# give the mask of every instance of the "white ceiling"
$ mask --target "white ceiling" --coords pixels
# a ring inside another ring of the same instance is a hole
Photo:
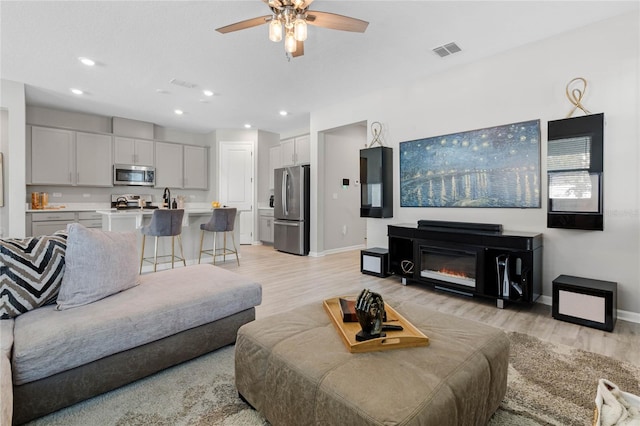
[[[214,28],[270,13],[261,0],[209,1],[1,1],[0,5],[1,57],[0,76],[4,79],[25,82],[28,104],[152,122],[162,126],[199,133],[220,129],[242,128],[246,122],[261,130],[285,133],[309,127],[309,112],[344,99],[416,79],[620,14],[638,11],[639,1],[355,1],[315,0],[310,9],[346,15],[369,21],[369,28],[362,34],[310,27],[304,56],[287,60],[282,43],[268,41],[266,25],[224,35],[217,33]],[[437,57],[430,49],[454,41],[464,50],[446,58]],[[196,84],[195,88],[189,89],[168,83],[174,78]],[[77,60],[81,56],[93,58],[98,64],[92,68],[85,67]],[[83,89],[87,94],[78,97],[70,92],[71,87]],[[206,87],[217,93],[209,99],[201,94]],[[184,115],[178,116],[172,112],[177,108],[184,110]],[[278,115],[283,108],[291,114],[285,117]]]

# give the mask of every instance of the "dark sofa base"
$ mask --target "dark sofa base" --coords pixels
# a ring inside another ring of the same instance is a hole
[[[255,308],[251,308],[225,318],[134,348],[40,380],[14,387],[13,425],[21,424],[119,387],[235,342],[238,330],[242,325],[255,319]]]

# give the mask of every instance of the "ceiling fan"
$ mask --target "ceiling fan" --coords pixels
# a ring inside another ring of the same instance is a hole
[[[269,23],[269,39],[275,42],[281,41],[284,33],[285,51],[295,57],[304,55],[304,42],[307,37],[307,24],[337,30],[356,32],[364,32],[368,26],[368,22],[362,20],[333,13],[309,10],[309,6],[314,0],[262,0],[272,11],[274,15],[266,15],[242,21],[215,29],[220,33],[224,34]]]

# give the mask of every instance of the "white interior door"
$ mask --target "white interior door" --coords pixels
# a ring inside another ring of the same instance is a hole
[[[220,142],[219,165],[219,197],[222,204],[237,208],[239,216],[237,221],[239,228],[240,244],[252,244],[254,232],[254,219],[253,204],[254,190],[253,186],[254,178],[254,166],[253,162],[254,142]]]

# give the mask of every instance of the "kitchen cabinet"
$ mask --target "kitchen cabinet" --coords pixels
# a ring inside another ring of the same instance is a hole
[[[137,139],[115,136],[114,139],[114,163],[119,164],[128,164],[150,166],[154,166],[154,141]]]
[[[269,157],[269,167],[270,171],[269,178],[269,188],[272,189],[274,188],[274,170],[282,167],[282,147],[279,145],[270,148]]]
[[[304,135],[299,137],[283,140],[281,141],[282,155],[282,167],[297,165],[310,164],[310,135]]]
[[[31,184],[50,185],[97,186],[112,186],[112,140],[110,135],[86,133],[59,129],[33,126],[31,134]]]
[[[84,212],[77,212],[77,222],[86,227],[91,228],[102,229],[102,214],[98,213],[94,211],[86,211]]]
[[[273,243],[274,239],[274,224],[273,209],[259,209],[259,237],[261,242],[268,243]]]
[[[112,174],[112,137],[109,135],[76,132],[76,180],[75,184],[81,186],[112,186],[113,181]]]
[[[183,188],[184,184],[183,179],[183,171],[184,167],[183,158],[183,145],[164,142],[155,142],[155,158],[156,180],[156,187],[162,188],[166,187],[173,188]]]
[[[74,148],[75,132],[66,130],[59,129],[36,127],[32,126],[31,149],[31,183],[36,184],[51,185],[55,184],[62,185],[71,185],[74,166]]]
[[[27,236],[33,236],[50,235],[57,231],[66,230],[68,224],[73,223],[79,223],[88,228],[93,228],[102,229],[102,215],[93,211],[72,212],[68,211],[47,211],[42,213],[36,212],[27,214]]]
[[[183,149],[184,159],[184,188],[193,189],[202,189],[206,190],[208,187],[208,151],[206,147],[184,145]]]
[[[27,229],[27,234],[33,236],[50,235],[59,230],[66,230],[67,224],[76,222],[76,212],[44,212],[42,213],[31,213],[30,224],[31,222],[31,230]]]

